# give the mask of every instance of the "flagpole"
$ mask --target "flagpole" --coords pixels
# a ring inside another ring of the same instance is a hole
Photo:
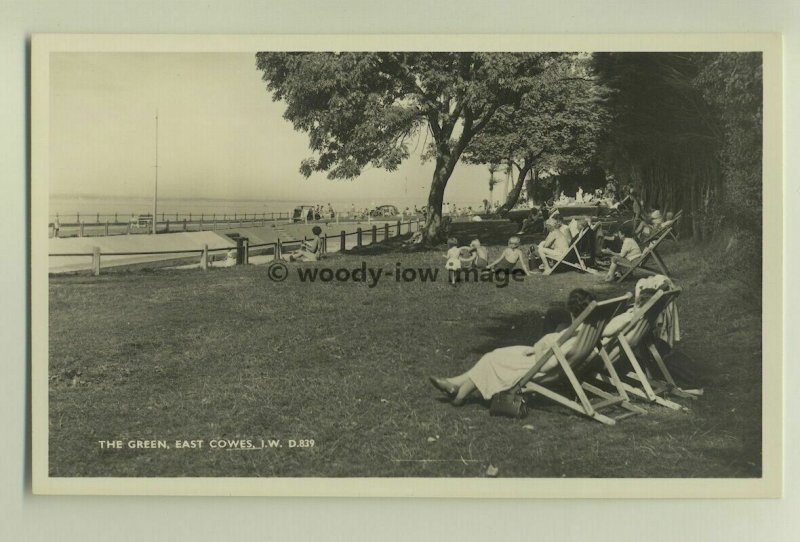
[[[153,235],[157,234],[157,202],[158,180],[158,111],[157,109],[155,119],[155,172],[154,189],[153,208],[152,231]]]

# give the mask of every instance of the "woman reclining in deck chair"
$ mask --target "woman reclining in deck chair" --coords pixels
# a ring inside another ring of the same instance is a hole
[[[541,357],[560,335],[562,331],[546,334],[533,346],[512,346],[496,349],[486,354],[467,372],[451,378],[430,377],[431,384],[452,398],[452,404],[456,406],[462,405],[466,397],[477,389],[485,400],[489,400],[493,395],[511,388],[535,365],[537,356]],[[569,293],[567,307],[573,319],[580,315],[596,297],[584,289],[576,289]],[[553,357],[544,364],[537,376],[542,376],[557,366],[559,362]],[[572,347],[572,338],[561,346],[566,353]]]
[[[631,320],[636,310],[645,305],[658,291],[656,288],[647,288],[638,290],[633,304],[624,312],[617,315],[608,322],[603,330],[603,336],[602,343],[605,344],[609,342],[613,336],[619,333]]]

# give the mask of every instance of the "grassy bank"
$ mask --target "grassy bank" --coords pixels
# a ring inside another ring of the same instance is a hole
[[[482,476],[490,464],[500,468],[500,476],[561,477],[743,477],[760,475],[761,381],[760,311],[740,301],[737,286],[724,280],[702,281],[691,250],[673,251],[667,258],[685,292],[679,303],[684,339],[678,347],[696,361],[706,393],[699,401],[682,400],[687,412],[649,407],[649,413],[607,427],[545,402],[536,403],[525,420],[491,418],[485,405],[476,400],[460,408],[450,407],[426,381],[426,376],[462,373],[486,351],[501,346],[533,343],[539,335],[542,315],[551,301],[562,301],[573,287],[587,287],[604,297],[633,289],[633,284],[600,285],[596,276],[573,273],[531,277],[503,288],[485,282],[448,286],[441,271],[438,282],[404,282],[385,277],[372,288],[361,282],[301,283],[292,266],[285,282],[271,282],[265,266],[191,271],[145,270],[94,277],[64,276],[50,279],[50,469],[53,476]],[[389,244],[352,255],[336,255],[314,266],[353,269],[364,263],[377,270],[443,268],[443,250],[407,253]],[[479,235],[496,255],[515,226],[506,223],[456,224],[454,234],[465,240]],[[210,450],[210,439],[281,439],[282,447],[251,451]],[[172,448],[160,450],[101,449],[98,440],[164,439]],[[203,449],[175,449],[174,440],[204,439]],[[314,446],[289,448],[289,440],[314,440]]]

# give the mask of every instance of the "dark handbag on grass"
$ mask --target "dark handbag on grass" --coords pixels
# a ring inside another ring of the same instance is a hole
[[[501,416],[514,418],[518,419],[523,418],[527,415],[527,407],[524,399],[516,387],[506,391],[497,393],[492,396],[490,403],[490,416]]]

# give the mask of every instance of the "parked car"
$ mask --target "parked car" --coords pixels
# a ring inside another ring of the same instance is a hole
[[[293,212],[292,221],[295,222],[303,222],[315,220],[320,220],[320,215],[316,212],[315,207],[311,206],[299,206],[294,208]]]
[[[396,216],[400,215],[399,211],[397,207],[393,205],[381,205],[370,211],[370,216],[375,217]]]
[[[151,227],[153,222],[153,218],[152,214],[141,214],[132,217],[131,221],[131,225],[137,227]]]

